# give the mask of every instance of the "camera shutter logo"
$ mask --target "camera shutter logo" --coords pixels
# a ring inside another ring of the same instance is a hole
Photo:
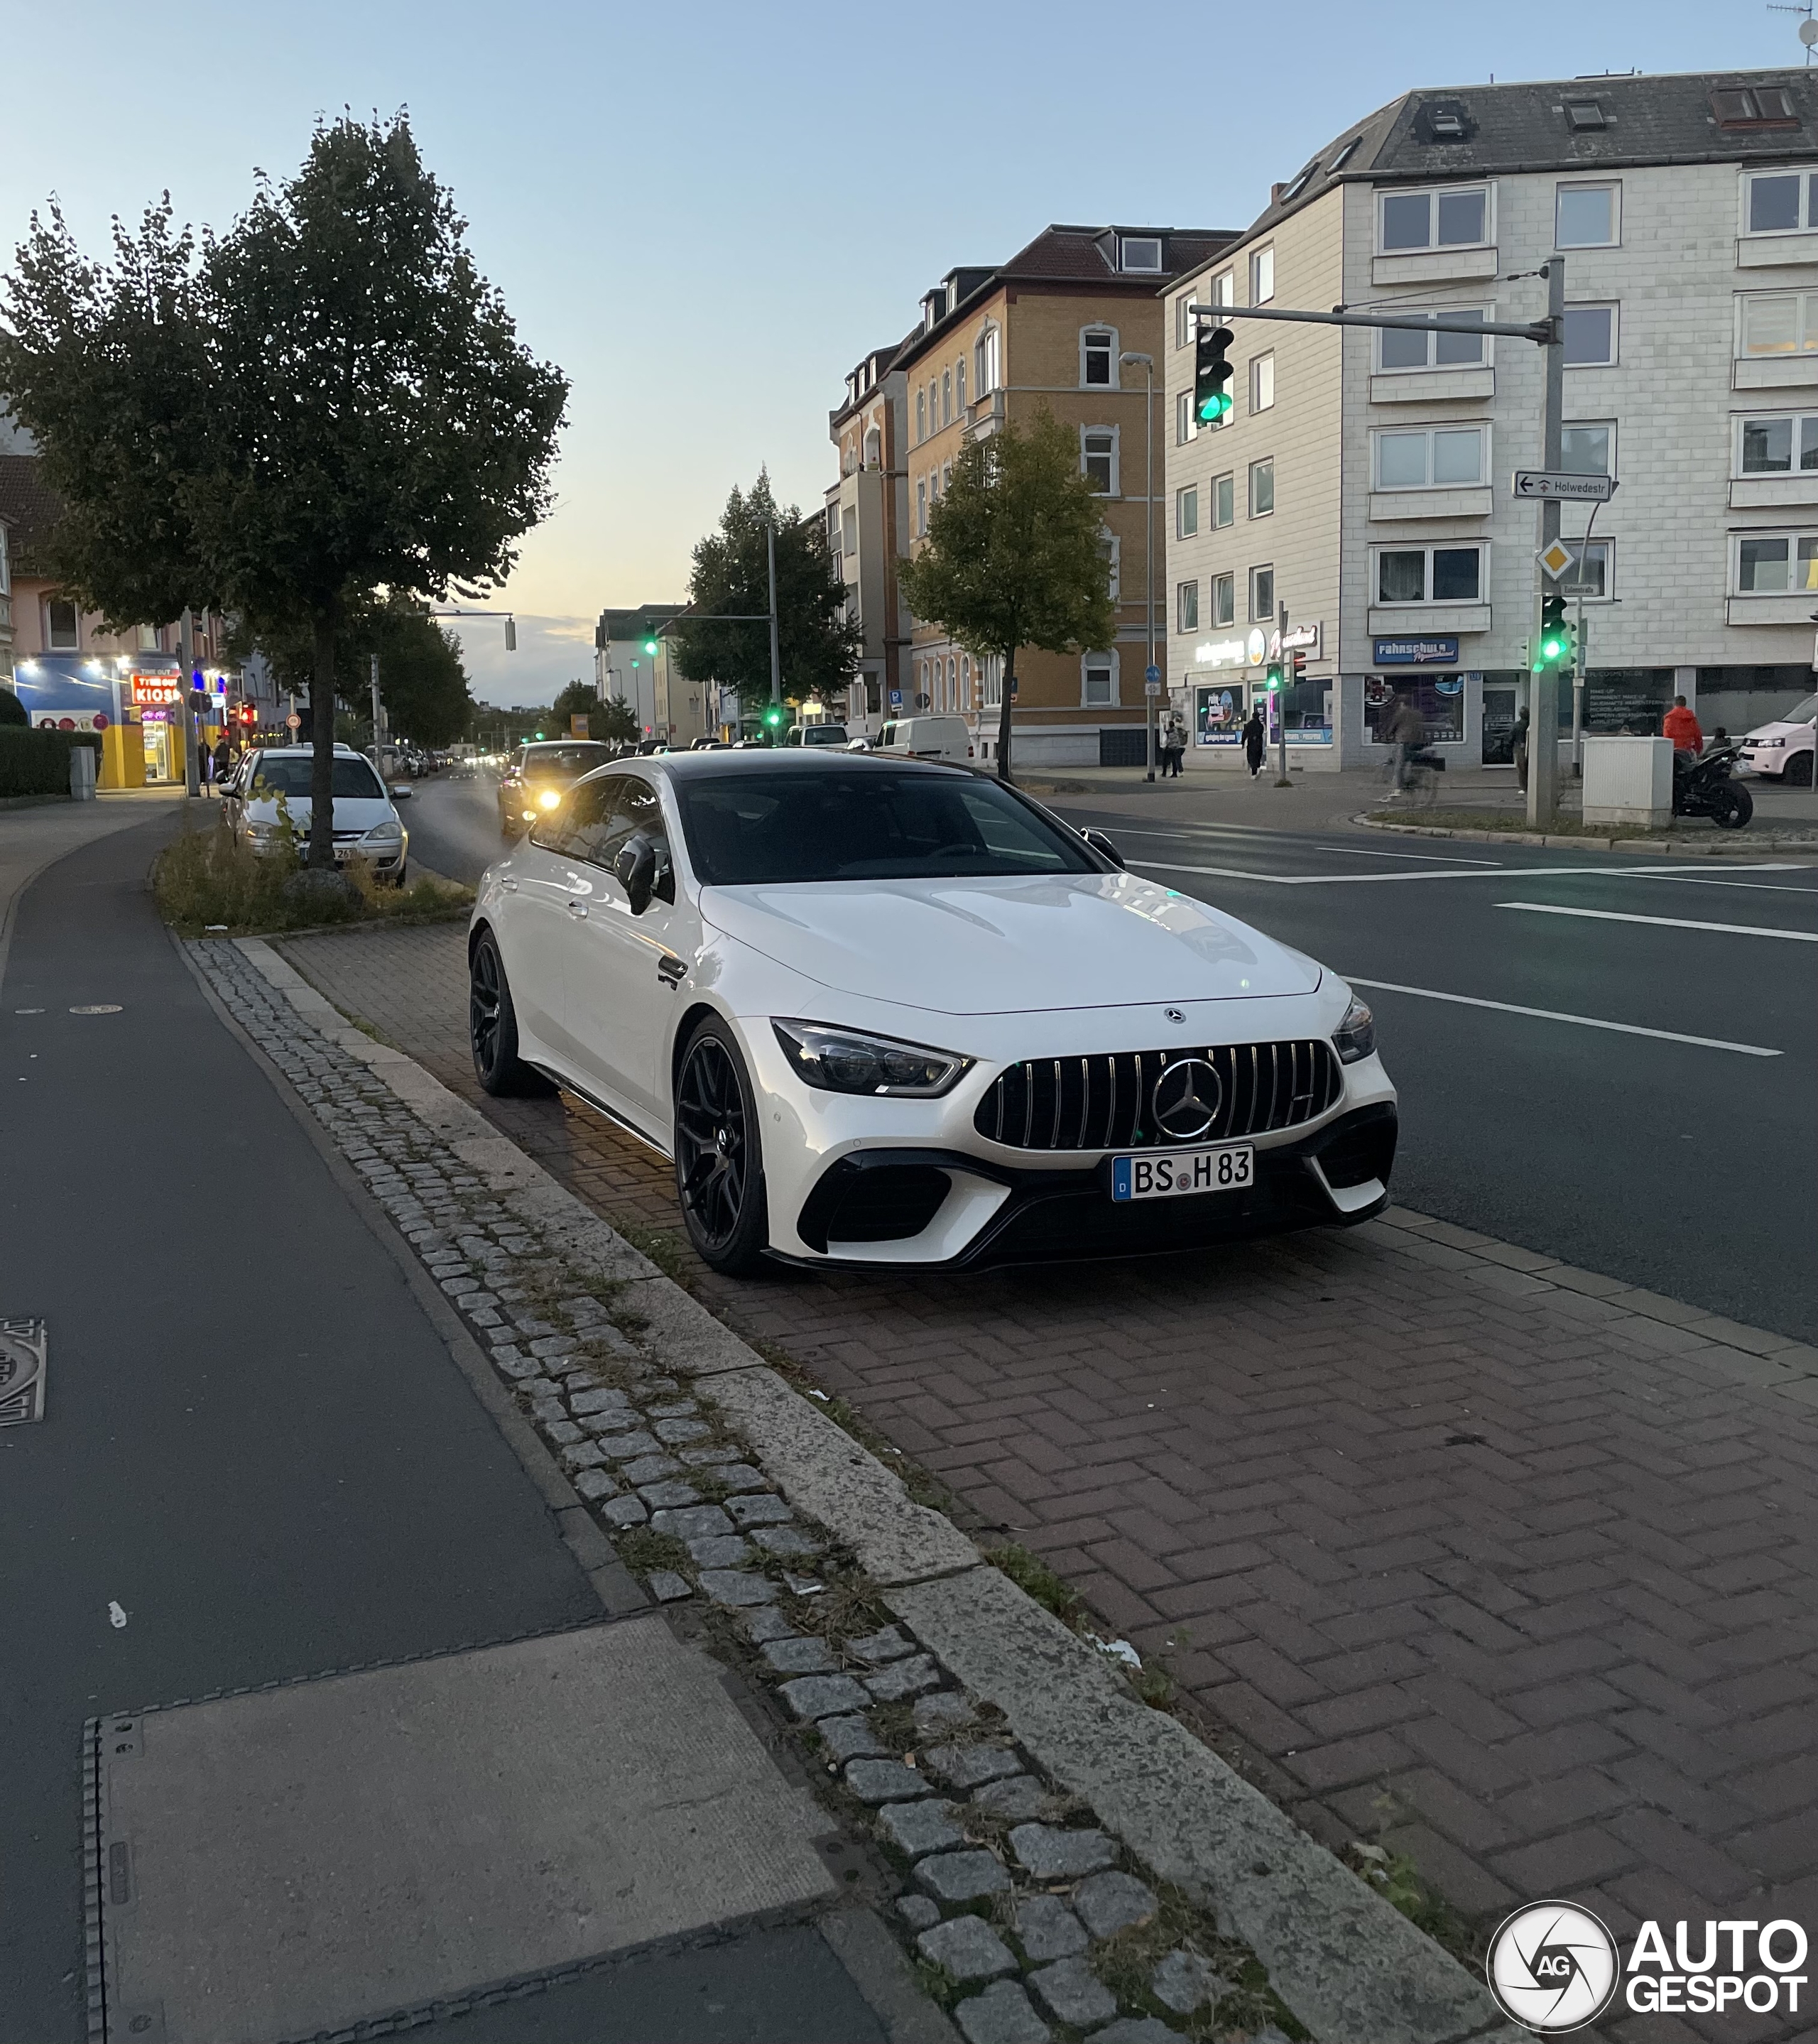
[[[1582,2028],[1597,2019],[1609,2005],[1619,1984],[1620,1956],[1615,1942],[1604,1924],[1588,1910],[1565,1901],[1543,1901],[1517,1910],[1501,1925],[1489,1944],[1486,1964],[1489,1985],[1501,2008],[1515,2022],[1541,2034],[1558,2034]]]

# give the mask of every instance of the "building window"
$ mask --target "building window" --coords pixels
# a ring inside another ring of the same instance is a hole
[[[1374,489],[1379,491],[1461,486],[1482,484],[1488,474],[1486,426],[1474,425],[1378,432],[1374,436]]]
[[[143,652],[156,652],[160,651],[159,628],[155,625],[140,624],[136,628],[136,650]]]
[[[1215,305],[1231,305],[1235,304],[1235,271],[1228,269],[1213,279],[1208,296],[1209,302]]]
[[[1382,328],[1376,330],[1377,369],[1385,372],[1481,366],[1485,363],[1487,337],[1447,331],[1420,332],[1405,328]],[[1439,316],[1450,319],[1481,322],[1489,315],[1480,307],[1448,311]]]
[[[916,441],[918,445],[926,440],[928,432],[926,402],[924,394],[918,389],[916,399]]]
[[[1212,524],[1214,529],[1221,529],[1234,524],[1235,511],[1234,474],[1228,473],[1214,478],[1212,483]]]
[[[950,462],[943,465],[937,493],[937,496],[950,488],[953,464]]]
[[[1271,244],[1252,252],[1250,257],[1250,304],[1259,306],[1272,300],[1275,293],[1274,273],[1274,251]]]
[[[1818,174],[1786,171],[1746,175],[1743,180],[1743,233],[1748,236],[1793,232],[1818,229]]]
[[[927,390],[928,408],[929,430],[931,436],[940,429],[940,406],[938,380],[932,378]]]
[[[1818,293],[1787,292],[1744,295],[1740,300],[1739,348],[1743,356],[1786,355],[1818,352]]]
[[[1253,519],[1271,514],[1274,507],[1273,468],[1272,457],[1251,464],[1248,473],[1248,515]]]
[[[1587,602],[1608,601],[1610,595],[1611,541],[1595,539],[1587,547],[1581,541],[1565,541],[1575,563],[1562,575],[1554,586],[1570,604],[1582,599]]]
[[[1087,427],[1081,428],[1082,470],[1090,480],[1093,494],[1107,496],[1117,494],[1117,436],[1116,428]]]
[[[1196,436],[1199,429],[1193,409],[1193,390],[1190,387],[1178,394],[1177,399],[1176,439],[1178,445],[1185,444]]]
[[[1184,634],[1193,632],[1198,628],[1199,616],[1198,595],[1199,587],[1197,579],[1180,583],[1177,589],[1177,632]]]
[[[1617,312],[1615,305],[1568,307],[1564,316],[1564,366],[1611,366],[1616,361]]]
[[[53,651],[79,650],[79,624],[77,607],[73,600],[53,597],[45,601],[47,649]]]
[[[978,398],[982,398],[999,388],[1001,363],[1001,333],[997,327],[988,327],[978,340],[974,350],[974,382]]]
[[[1080,379],[1082,387],[1114,387],[1117,382],[1116,366],[1117,338],[1115,331],[1097,328],[1082,328],[1080,336]]]
[[[1252,359],[1250,366],[1250,410],[1254,414],[1273,408],[1275,400],[1274,355],[1273,351]]]
[[[1562,250],[1614,246],[1620,241],[1620,186],[1616,184],[1585,185],[1561,183],[1555,190],[1555,247]]]
[[[943,372],[941,381],[941,405],[942,424],[944,427],[952,421],[952,382],[951,370]]]
[[[1568,99],[1563,104],[1569,130],[1574,133],[1604,130],[1608,125],[1605,108],[1600,102],[1589,99]]]
[[[1735,590],[1738,594],[1778,594],[1818,591],[1818,534],[1807,533],[1776,536],[1738,537],[1735,561]]]
[[[1090,653],[1083,657],[1082,666],[1082,704],[1083,707],[1115,707],[1117,702],[1116,657],[1114,653]]]
[[[1737,424],[1735,474],[1742,477],[1781,474],[1818,471],[1818,417],[1788,415],[1739,419]]]
[[[1482,600],[1483,549],[1481,545],[1441,545],[1425,548],[1381,549],[1377,555],[1376,601],[1381,605],[1475,603]]]
[[[1196,535],[1198,529],[1198,494],[1197,486],[1190,486],[1177,491],[1176,538],[1183,539]]]
[[[1120,543],[1117,537],[1107,528],[1102,528],[1100,542],[1100,551],[1106,563],[1108,595],[1114,604],[1120,598]]]
[[[918,536],[925,535],[928,528],[928,491],[926,481],[918,481],[917,486],[917,508],[916,531]]]
[[[1595,423],[1581,422],[1566,425],[1562,430],[1562,469],[1568,472],[1591,474],[1614,474],[1615,422],[1608,421]]]
[[[1779,87],[1758,86],[1748,89],[1728,88],[1713,90],[1709,96],[1712,111],[1720,128],[1732,129],[1797,125],[1798,118],[1788,90]]]
[[[1146,274],[1159,274],[1163,269],[1163,246],[1159,237],[1121,237],[1120,246],[1120,267],[1123,271]]]
[[[1489,242],[1489,188],[1486,184],[1415,192],[1384,192],[1379,198],[1378,251],[1385,253],[1481,246]]]
[[[1189,290],[1176,300],[1174,306],[1174,346],[1182,348],[1193,344],[1197,338],[1197,321],[1190,315],[1189,309],[1196,301],[1194,292]]]
[[[963,419],[967,406],[967,370],[965,359],[963,356],[955,366],[956,405],[959,413]]]
[[[1210,622],[1213,626],[1231,626],[1234,621],[1234,574],[1228,573],[1212,576],[1209,586]]]
[[[1272,564],[1251,568],[1249,579],[1249,615],[1252,621],[1272,620],[1275,615],[1274,571]]]
[[[866,431],[863,440],[863,459],[866,469],[875,469],[882,466],[881,443],[881,432],[878,428],[873,427]]]

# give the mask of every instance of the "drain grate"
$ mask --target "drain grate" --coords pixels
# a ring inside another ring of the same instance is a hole
[[[0,1320],[0,1427],[38,1421],[44,1417],[48,1351],[45,1324],[40,1318]]]

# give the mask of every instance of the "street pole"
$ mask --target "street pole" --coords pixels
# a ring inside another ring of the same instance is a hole
[[[778,706],[781,703],[779,640],[777,600],[775,557],[775,528],[773,521],[767,526],[769,609],[768,615],[771,705]]]
[[[1544,832],[1555,823],[1557,807],[1559,708],[1556,672],[1539,658],[1541,640],[1541,605],[1545,573],[1536,563],[1532,610],[1527,818],[1530,828]],[[1555,253],[1546,264],[1548,294],[1547,317],[1552,336],[1544,345],[1543,469],[1557,474],[1562,462],[1565,286],[1565,259]],[[1550,496],[1540,499],[1535,553],[1542,553],[1559,536],[1560,501]]]
[[[375,650],[371,655],[370,675],[373,755],[374,765],[382,780],[385,778],[382,743],[382,709],[380,696],[379,659]]]
[[[1154,360],[1150,354],[1133,352],[1120,354],[1120,364],[1143,366],[1146,375],[1145,408],[1145,498],[1146,662],[1143,702],[1145,724],[1146,781],[1152,784],[1156,778],[1157,743],[1156,721],[1161,698],[1159,691],[1152,694],[1149,676],[1155,671],[1155,615],[1153,467],[1154,436],[1153,428]]]
[[[191,612],[186,607],[179,620],[179,655],[183,667],[178,693],[178,736],[184,755],[183,775],[188,796],[198,797],[201,793],[199,765],[197,755],[197,736],[191,695],[194,667],[194,642]]]
[[[1278,787],[1292,786],[1286,760],[1285,699],[1288,658],[1286,644],[1289,626],[1289,610],[1285,601],[1278,605],[1279,650],[1277,661],[1282,681],[1273,697],[1276,725],[1278,759]]]

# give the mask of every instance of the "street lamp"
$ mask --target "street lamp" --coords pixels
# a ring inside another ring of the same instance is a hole
[[[1143,367],[1145,372],[1145,555],[1147,651],[1143,698],[1145,726],[1146,782],[1155,781],[1156,743],[1155,717],[1159,701],[1159,684],[1151,682],[1150,676],[1156,673],[1153,528],[1155,511],[1152,486],[1154,359],[1148,353],[1130,352],[1120,354],[1120,365]],[[1156,694],[1151,699],[1151,687],[1155,687]]]

